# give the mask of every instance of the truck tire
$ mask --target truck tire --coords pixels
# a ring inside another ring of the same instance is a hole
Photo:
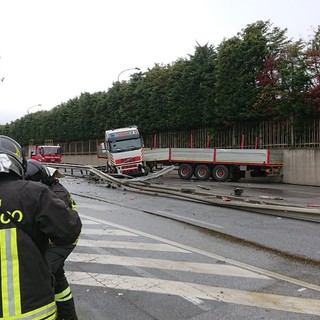
[[[230,181],[235,182],[239,181],[242,177],[241,173],[235,173],[231,179],[230,180]]]
[[[229,176],[229,170],[227,166],[223,165],[218,165],[214,167],[212,171],[212,178],[216,181],[220,182],[224,182],[228,180]]]
[[[194,174],[197,179],[204,181],[208,180],[210,177],[211,172],[210,171],[209,167],[206,165],[198,165],[195,169]]]
[[[191,165],[187,164],[181,164],[178,169],[178,174],[181,179],[190,179],[192,177],[193,173],[193,169]]]
[[[148,175],[150,171],[152,172],[150,169],[148,165],[144,166],[143,165],[144,173],[143,171],[143,176],[147,176]]]
[[[239,168],[235,166],[231,166],[229,171],[229,175],[230,181],[235,182],[239,181],[240,179],[245,177],[245,173],[244,171],[240,171],[240,169]]]

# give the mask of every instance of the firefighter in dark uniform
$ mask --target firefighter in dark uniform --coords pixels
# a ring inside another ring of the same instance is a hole
[[[31,181],[24,180],[27,163],[20,146],[17,142],[6,136],[0,135],[0,271],[1,275],[0,282],[1,290],[0,319],[20,319],[55,320],[57,315],[52,273],[44,254],[48,246],[50,239],[54,244],[64,246],[72,244],[78,238],[81,231],[82,224],[77,212],[67,207],[64,202],[60,199],[45,185]]]
[[[72,245],[66,246],[58,246],[50,242],[45,254],[50,266],[55,279],[55,296],[58,312],[58,319],[71,320],[78,320],[77,319],[73,296],[69,284],[65,275],[64,266],[65,261],[76,246],[76,241]],[[71,195],[65,187],[59,182],[58,178],[64,177],[57,169],[45,166],[41,163],[35,160],[28,160],[27,171],[25,179],[43,183],[48,186],[58,197],[64,201],[69,208],[76,210],[76,205]]]

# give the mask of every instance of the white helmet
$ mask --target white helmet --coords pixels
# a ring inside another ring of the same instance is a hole
[[[14,140],[8,136],[0,135],[0,172],[7,173],[13,172],[23,178],[25,171],[26,173],[27,162],[22,149],[20,145]]]

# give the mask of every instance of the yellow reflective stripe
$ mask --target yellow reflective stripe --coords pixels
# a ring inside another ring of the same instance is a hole
[[[56,305],[55,301],[27,313],[22,314],[21,304],[20,283],[20,278],[19,261],[17,239],[17,232],[16,228],[0,230],[0,248],[1,270],[1,282],[2,308],[3,314],[1,319],[12,320],[16,320],[20,319],[27,320],[40,320],[44,319],[48,320],[52,320],[56,319]]]
[[[51,302],[51,303],[47,305],[27,313],[12,316],[8,317],[0,318],[0,319],[11,320],[44,320],[42,319],[48,320],[52,320],[56,319],[57,314],[56,313],[57,309],[56,308],[56,304],[55,302]]]
[[[75,241],[74,241],[72,245],[76,246],[78,242],[79,238],[79,235]]]
[[[7,255],[6,250],[7,252],[6,237],[6,230],[0,230],[0,235],[1,255],[1,285],[2,303],[3,317],[9,316],[8,315],[9,306],[8,287],[8,277],[7,272],[8,268],[7,263]]]
[[[3,317],[8,317],[17,314],[21,314],[20,280],[19,259],[18,255],[17,240],[17,235],[16,228],[11,228],[9,229],[0,230],[1,256],[1,277],[2,303]]]
[[[55,294],[55,301],[57,302],[61,302],[70,300],[72,297],[72,293],[70,287],[67,288],[63,291],[57,294]]]
[[[77,209],[77,207],[75,201],[73,199],[71,193],[70,195],[71,209],[76,211]]]
[[[21,313],[21,305],[20,284],[20,279],[19,260],[18,251],[17,234],[17,230],[15,227],[13,230],[12,228],[11,246],[12,258],[13,263],[12,267],[13,273],[13,290],[14,298],[15,312]]]

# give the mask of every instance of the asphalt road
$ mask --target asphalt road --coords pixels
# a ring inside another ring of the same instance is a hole
[[[197,225],[214,231],[220,234],[232,237],[237,240],[241,240],[281,252],[316,261],[320,261],[320,232],[319,223],[290,219],[277,216],[270,216],[249,212],[211,206],[200,206],[191,202],[175,202],[171,205],[167,205],[171,201],[163,195],[159,194],[152,203],[156,206],[150,208],[148,201],[144,202],[140,196],[136,204],[138,208],[147,212],[176,220],[184,221],[192,225]],[[305,208],[312,204],[320,212],[320,191],[319,187],[291,185],[273,182],[272,178],[250,180],[245,180],[237,182],[226,182],[220,183],[212,180],[200,181],[195,179],[187,180],[180,179],[175,170],[168,174],[150,181],[153,185],[157,185],[164,189],[171,188],[201,192],[217,195],[236,201],[237,199],[259,201]],[[83,193],[92,195],[101,194],[102,190],[110,190],[106,194],[113,199],[119,199],[123,202],[133,203],[129,200],[132,193],[136,198],[139,193],[119,186],[115,190],[106,188],[106,183],[95,183],[94,180],[88,179]],[[235,196],[235,189],[243,190],[241,196]]]
[[[67,275],[72,287],[80,320],[121,319],[196,320],[219,319],[294,319],[320,319],[320,293],[319,263],[308,263],[307,259],[319,260],[320,249],[319,224],[247,212],[183,201],[154,194],[146,194],[121,187],[109,188],[103,183],[66,177],[60,181],[73,193],[84,225],[79,244],[66,263]],[[231,195],[235,187],[241,187],[244,191],[240,197],[281,196],[282,201],[294,202],[304,205],[318,202],[317,188],[309,188],[261,182],[218,183],[211,181],[183,181],[173,175],[156,179],[159,185],[186,188],[208,189],[226,196]],[[204,224],[206,228],[193,227],[191,222]],[[288,252],[288,257],[277,252]],[[293,259],[290,255],[306,259]],[[276,250],[264,250],[263,247]]]

